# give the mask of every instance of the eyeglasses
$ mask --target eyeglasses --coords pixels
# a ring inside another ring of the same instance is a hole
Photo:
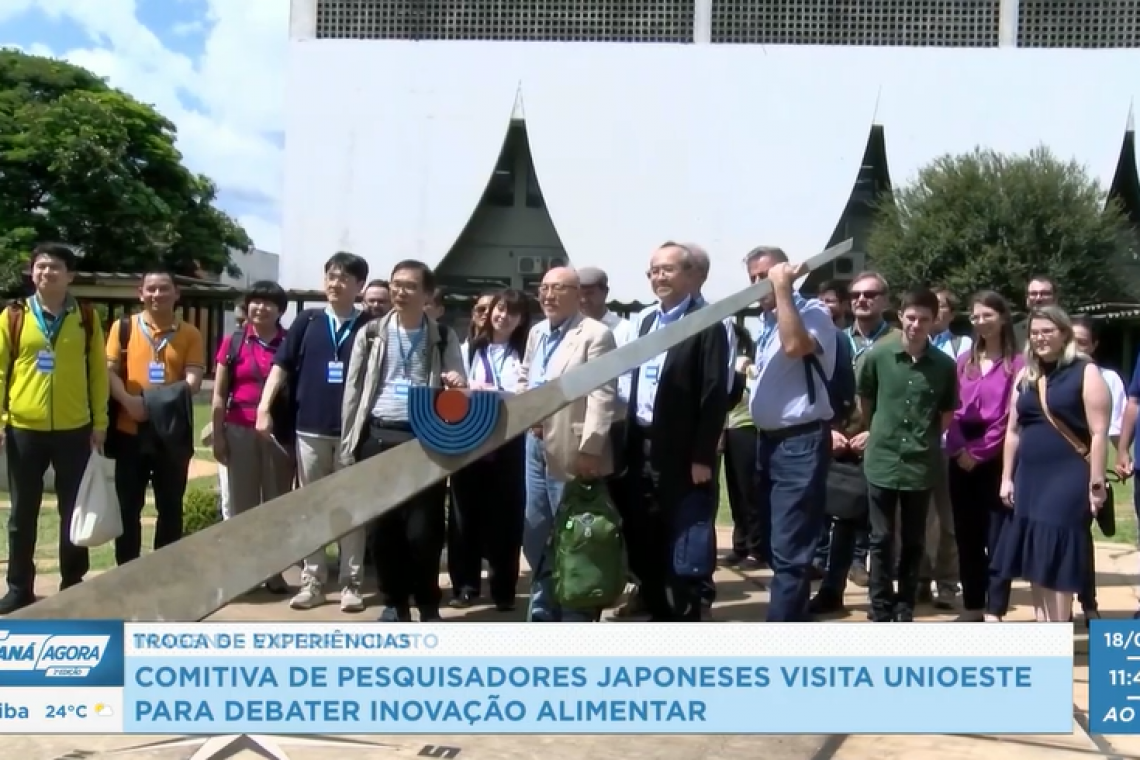
[[[407,293],[414,293],[421,290],[421,285],[417,282],[401,280],[393,280],[390,284],[391,290]]]
[[[850,296],[852,300],[858,300],[862,298],[868,300],[873,300],[882,295],[882,291],[876,290],[862,290],[850,291]]]
[[[556,283],[554,284],[543,284],[539,286],[537,290],[540,295],[551,294],[551,293],[560,294],[577,289],[577,286],[561,283]]]
[[[474,314],[479,315],[485,314],[488,310],[489,306],[485,304],[478,304],[474,306],[473,311]]]

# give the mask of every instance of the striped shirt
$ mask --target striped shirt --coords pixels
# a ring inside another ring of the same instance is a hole
[[[424,329],[408,330],[399,327],[396,319],[391,319],[387,328],[386,352],[383,358],[382,377],[380,388],[372,408],[372,417],[388,422],[408,422],[408,387],[413,386],[425,386],[428,380],[426,333]]]

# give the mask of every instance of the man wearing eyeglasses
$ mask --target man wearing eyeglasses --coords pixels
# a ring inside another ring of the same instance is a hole
[[[1036,308],[1057,304],[1057,285],[1049,276],[1039,274],[1031,277],[1026,288],[1026,306],[1027,314]],[[1015,323],[1014,330],[1017,346],[1021,349],[1026,345],[1028,338],[1028,321],[1027,317]]]
[[[536,622],[587,622],[599,620],[602,609],[585,612],[561,608],[554,597],[552,569],[546,550],[561,502],[565,483],[575,478],[600,482],[614,473],[611,431],[616,405],[616,381],[610,381],[556,413],[526,434],[526,500],[523,553],[533,573],[529,619]],[[573,269],[562,267],[547,271],[539,288],[539,301],[546,319],[531,329],[519,374],[519,393],[534,389],[616,348],[614,335],[606,325],[581,313],[581,278]]]
[[[631,571],[638,580],[640,599],[653,622],[693,622],[702,620],[702,600],[715,560],[715,541],[716,481],[714,476],[721,435],[728,410],[727,369],[729,365],[728,338],[724,326],[717,323],[642,365],[632,377],[626,455],[628,479],[618,504],[622,514]],[[669,325],[705,305],[698,294],[707,274],[705,252],[696,244],[667,242],[652,254],[647,276],[659,303],[640,313],[634,321],[639,337]],[[683,557],[678,557],[677,547],[688,547]]]

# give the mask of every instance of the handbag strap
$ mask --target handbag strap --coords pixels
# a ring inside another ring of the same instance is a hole
[[[1041,408],[1047,420],[1060,435],[1067,440],[1082,459],[1088,460],[1090,452],[1088,447],[1078,439],[1071,429],[1061,421],[1055,418],[1051,412],[1047,400],[1047,378],[1043,376],[1037,379],[1036,388]]]

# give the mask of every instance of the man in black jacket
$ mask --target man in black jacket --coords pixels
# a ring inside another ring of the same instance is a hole
[[[711,573],[715,558],[715,471],[718,443],[728,409],[727,373],[729,349],[725,328],[718,323],[645,363],[633,377],[629,403],[628,474],[626,492],[619,497],[632,572],[639,581],[641,597],[653,621],[700,621],[701,612],[700,596],[702,581]],[[639,337],[673,322],[704,305],[698,294],[705,274],[699,264],[704,251],[694,245],[668,242],[653,253],[647,275],[659,303],[636,316],[634,324]]]

